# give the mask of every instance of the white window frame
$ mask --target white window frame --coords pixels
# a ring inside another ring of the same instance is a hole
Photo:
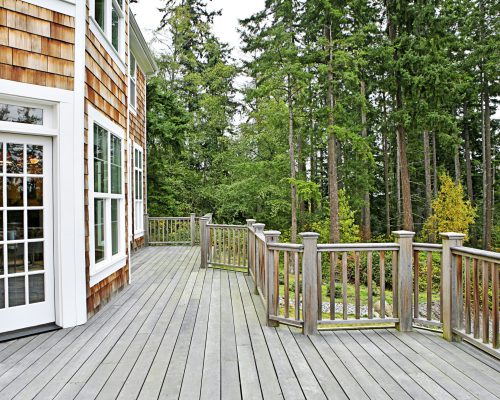
[[[138,69],[137,59],[130,50],[129,63],[129,103],[130,109],[135,115],[137,111],[137,67]],[[134,59],[135,65],[135,72],[133,76],[131,72],[132,63],[132,59]],[[134,93],[134,96],[132,96],[132,81],[134,84],[135,89]]]
[[[138,238],[144,236],[144,169],[144,151],[142,147],[134,142],[133,164],[134,163],[133,177],[134,193],[134,238]],[[141,198],[137,200],[136,185],[136,172],[140,172],[142,177],[140,184]],[[142,168],[139,168],[136,162],[136,158],[135,156],[137,150],[140,155],[142,162]]]
[[[126,74],[125,57],[125,8],[126,0],[123,0],[123,9],[119,4],[117,0],[104,0],[104,29],[98,24],[95,18],[95,0],[90,0],[90,30],[96,35],[107,52],[113,59],[123,73]],[[119,17],[118,42],[118,49],[115,49],[112,43],[112,9],[115,8],[118,12]]]
[[[89,106],[88,119],[88,149],[89,186],[88,190],[89,194],[89,233],[90,265],[90,286],[93,286],[112,274],[126,265],[126,249],[125,212],[126,208],[125,199],[125,148],[126,144],[125,137],[125,130],[110,120],[103,114]],[[109,164],[108,171],[108,193],[99,193],[94,191],[94,123],[108,131],[108,160]],[[95,235],[94,231],[95,227],[94,204],[94,199],[105,199],[105,260],[95,263]],[[122,173],[121,178],[121,194],[115,194],[111,193],[111,163],[110,154],[111,150],[110,141],[111,135],[113,135],[121,140],[121,169]],[[117,255],[112,255],[111,222],[111,200],[117,198],[119,210],[118,243],[119,248]]]

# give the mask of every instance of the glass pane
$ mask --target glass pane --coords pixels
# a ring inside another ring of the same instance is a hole
[[[107,193],[108,191],[108,132],[99,126],[94,124],[94,192]]]
[[[141,171],[139,174],[139,197],[142,201],[143,195],[143,174]]]
[[[135,77],[136,75],[136,60],[134,56],[132,55],[131,54],[130,61],[130,75],[131,77]]]
[[[4,267],[4,258],[3,245],[0,245],[0,275],[4,275],[5,274]]]
[[[24,239],[24,212],[18,210],[14,211],[10,210],[7,213],[7,240],[20,240]]]
[[[130,102],[133,107],[136,107],[136,84],[135,80],[131,78],[130,81]]]
[[[9,290],[9,307],[13,307],[26,304],[25,297],[25,276],[19,277],[8,278]]]
[[[4,206],[3,201],[3,185],[4,179],[1,175],[0,177],[0,207],[2,207]],[[1,170],[0,168],[0,172],[1,174]]]
[[[5,308],[5,279],[0,279],[0,309]]]
[[[0,142],[0,173],[3,173],[3,144],[4,143]]]
[[[119,49],[119,16],[117,11],[113,5],[112,12],[112,43],[113,47],[117,50]]]
[[[45,301],[44,278],[44,274],[35,274],[37,275],[32,275],[28,277],[29,287],[29,304],[37,303]]]
[[[95,264],[105,259],[105,240],[104,217],[104,211],[105,201],[102,199],[94,199],[94,219],[95,251]]]
[[[24,156],[23,154],[24,148],[23,144],[17,144],[7,143],[7,173],[13,173],[18,174],[23,173],[23,162]]]
[[[8,247],[8,273],[10,274],[21,273],[25,272],[24,263],[24,243],[20,243],[16,244],[11,244],[7,245]]]
[[[4,240],[4,236],[3,219],[3,215],[4,215],[3,211],[0,211],[0,241],[2,241]]]
[[[118,254],[119,250],[119,220],[118,215],[119,217],[118,207],[119,201],[115,199],[111,199],[111,214],[112,222],[111,220],[112,227],[111,225],[112,241],[112,255]]]
[[[22,207],[24,202],[23,191],[23,183],[24,179],[19,177],[7,177],[7,207]]]
[[[43,109],[30,107],[26,107],[9,104],[5,104],[1,103],[0,106],[0,121],[5,121],[9,122],[22,123],[37,125],[43,125]]]
[[[27,178],[27,188],[28,206],[43,206],[43,178]]]
[[[95,0],[94,17],[95,20],[100,27],[104,30],[105,12],[105,0]]]
[[[28,239],[32,239],[43,238],[43,210],[28,210]]]
[[[122,194],[121,181],[121,146],[121,139],[120,139],[113,135],[111,135],[111,192],[115,194]]]
[[[43,146],[33,145],[27,145],[27,174],[43,174]]]
[[[139,172],[137,169],[135,172],[135,185],[134,189],[135,193],[135,199],[139,199],[139,188],[138,184],[139,180]]]
[[[37,242],[35,243],[28,243],[28,272],[36,271],[40,271],[44,270],[44,242]]]

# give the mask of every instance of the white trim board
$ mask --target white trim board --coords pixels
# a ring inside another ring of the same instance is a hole
[[[20,127],[11,126],[10,133],[53,136],[53,191],[54,213],[54,260],[56,324],[62,327],[69,327],[84,323],[87,315],[86,301],[85,260],[85,242],[84,238],[85,226],[83,203],[84,189],[84,171],[83,144],[83,125],[78,125],[75,120],[81,111],[75,106],[74,91],[69,91],[4,80],[0,80],[0,95],[15,96],[19,99],[23,99],[30,103],[38,103],[43,102],[53,104],[55,123],[55,128],[49,132],[27,132],[25,124],[16,124]],[[36,93],[36,97],[31,96]]]
[[[28,3],[57,12],[74,17],[76,16],[76,12],[75,1],[77,0],[22,0],[27,3]]]

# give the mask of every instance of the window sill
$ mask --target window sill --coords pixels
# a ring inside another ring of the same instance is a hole
[[[138,239],[143,237],[145,232],[144,231],[143,229],[142,231],[138,231],[134,233],[134,239]]]
[[[106,51],[117,65],[123,74],[126,74],[126,66],[124,61],[124,57],[122,57],[119,53],[113,46],[111,42],[106,36],[101,28],[92,16],[89,17],[90,23],[90,29],[92,32],[98,39],[105,49]]]
[[[100,282],[108,277],[115,272],[125,267],[127,258],[126,255],[123,253],[114,256],[110,261],[100,263],[91,268],[90,277],[90,287],[94,286]]]
[[[129,104],[129,108],[130,112],[136,116],[137,114],[137,110],[135,106],[130,103]]]

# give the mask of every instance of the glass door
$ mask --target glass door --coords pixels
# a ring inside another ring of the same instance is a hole
[[[9,134],[0,134],[0,333],[48,323],[55,321],[54,298],[53,235],[52,176],[52,142],[51,138]]]

